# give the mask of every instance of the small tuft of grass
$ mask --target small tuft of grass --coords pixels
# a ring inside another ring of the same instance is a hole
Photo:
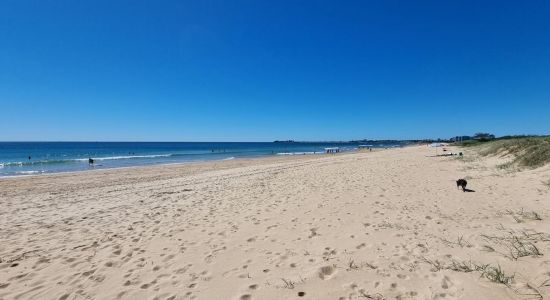
[[[514,276],[515,275],[507,275],[501,268],[499,264],[497,267],[491,266],[485,266],[483,270],[481,272],[481,277],[483,277],[487,279],[492,282],[503,284],[507,286],[511,286],[509,285],[513,282]]]
[[[515,280],[515,274],[506,274],[504,270],[499,266],[501,265],[494,266],[490,264],[478,264],[471,261],[460,261],[452,260],[450,264],[442,264],[436,260],[438,266],[442,267],[439,269],[449,270],[457,272],[469,273],[476,272],[480,273],[480,278],[485,278],[493,283],[502,284],[511,289],[518,295],[529,297],[526,299],[544,299],[540,290],[534,286],[528,283],[518,284]],[[538,286],[539,288],[548,287],[550,286],[550,278]],[[433,265],[434,262],[427,259],[423,258],[424,261]],[[512,288],[512,284],[514,284],[514,288]]]
[[[488,235],[482,234],[481,237],[491,245],[485,245],[483,250],[490,252],[496,252],[513,260],[517,260],[522,257],[531,256],[535,257],[544,255],[535,244],[539,241],[544,242],[550,241],[550,237],[548,235],[538,232],[531,232],[525,231],[517,232],[510,230],[504,235]]]
[[[364,289],[360,289],[359,292],[361,298],[364,298],[374,300],[383,300],[385,299],[384,296],[378,293],[374,294],[370,294]]]
[[[538,213],[534,211],[526,211],[522,208],[521,210],[515,211],[510,210],[506,210],[505,214],[510,215],[512,216],[517,223],[522,223],[527,220],[541,221],[542,219],[541,215]]]
[[[468,247],[468,248],[472,247],[471,243],[465,239],[463,235],[461,235],[457,237],[456,242],[454,241],[448,240],[444,238],[440,238],[442,242],[446,244],[451,247],[452,247],[455,245],[456,245],[462,248],[464,247]]]
[[[284,283],[283,288],[290,289],[294,289],[295,287],[295,282],[289,279],[281,278],[281,279],[283,282]]]
[[[437,260],[433,261],[423,258],[425,262],[426,262],[432,265],[432,271],[447,270],[452,270],[452,271],[468,273],[474,272],[478,272],[482,275],[479,276],[486,278],[492,282],[503,284],[509,286],[513,281],[515,275],[507,275],[498,264],[495,268],[495,266],[491,266],[490,264],[477,264],[470,261],[460,261],[452,260],[450,264],[443,264]]]
[[[437,272],[441,270],[446,268],[446,267],[442,262],[438,260],[433,260],[435,261],[430,260],[425,257],[422,257],[422,258],[424,261],[432,266],[431,271],[433,272]]]
[[[477,266],[470,261],[465,261],[461,262],[453,260],[451,263],[451,265],[447,267],[447,269],[458,272],[463,272],[467,273],[475,271]]]
[[[530,242],[526,242],[518,237],[514,236],[512,241],[510,244],[510,256],[515,260],[516,260],[521,257],[532,256],[542,256],[542,254],[539,250],[534,244]]]

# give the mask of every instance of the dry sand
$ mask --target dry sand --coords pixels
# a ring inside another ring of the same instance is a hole
[[[519,172],[495,167],[503,159],[482,159],[469,152],[463,160],[452,157],[430,157],[435,150],[422,146],[382,151],[323,156],[270,158],[108,170],[19,178],[0,178],[0,299],[480,299],[539,299],[550,296],[550,199],[550,188],[542,183],[550,178],[549,167]],[[466,176],[473,193],[457,190],[455,180]],[[495,278],[498,267],[505,273],[499,278]]]

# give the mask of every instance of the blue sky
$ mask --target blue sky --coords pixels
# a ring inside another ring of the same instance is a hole
[[[233,141],[270,141],[274,139],[317,140],[435,138],[486,131],[499,135],[529,133],[550,135],[550,1],[175,1],[92,1],[0,0],[0,140]]]

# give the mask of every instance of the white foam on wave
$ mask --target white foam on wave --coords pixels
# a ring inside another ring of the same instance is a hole
[[[275,154],[277,155],[290,155],[288,156],[295,155],[311,155],[316,154],[320,154],[324,153],[320,151],[318,152],[283,152]]]
[[[22,162],[8,162],[4,163],[0,163],[0,168],[2,168],[12,166],[23,166],[24,163]]]
[[[236,158],[234,157],[230,157],[222,159],[223,160],[232,160]]]
[[[42,173],[45,171],[17,171],[14,173],[19,174],[27,175],[36,174]]]
[[[92,157],[95,161],[112,160],[128,159],[141,158],[151,158],[166,157],[170,157],[173,155],[171,154],[161,154],[157,155],[141,155],[121,156],[101,157]],[[76,161],[83,161],[87,162],[89,158],[84,158],[80,159],[73,159]]]
[[[32,165],[53,164],[60,163],[83,162],[88,162],[89,158],[75,158],[73,159],[62,159],[40,160],[35,161],[15,162],[8,162],[0,163],[0,168],[11,167],[21,167],[25,165]],[[158,154],[156,155],[139,155],[121,156],[99,157],[92,157],[94,161],[115,160],[129,159],[144,158],[149,158],[170,157],[174,154]]]

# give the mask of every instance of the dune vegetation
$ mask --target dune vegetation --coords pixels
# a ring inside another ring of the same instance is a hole
[[[519,167],[535,168],[543,166],[550,163],[550,136],[521,136],[519,137],[505,137],[488,141],[471,140],[458,143],[459,146],[468,147],[476,147],[482,156],[511,156],[512,160],[510,163]]]

